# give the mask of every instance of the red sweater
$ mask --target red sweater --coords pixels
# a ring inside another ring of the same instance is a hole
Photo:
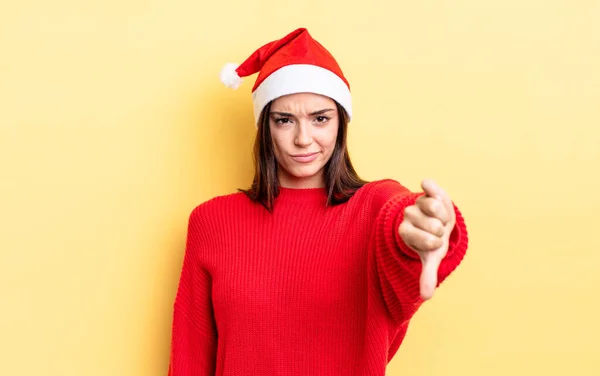
[[[282,188],[271,213],[241,193],[219,196],[196,207],[190,215],[185,254],[174,309],[169,376],[264,376],[269,375],[296,376],[381,376],[403,340],[410,320],[422,303],[419,292],[420,258],[404,244],[397,230],[403,218],[403,208],[413,204],[420,193],[413,193],[392,179],[365,184],[347,203],[327,208],[325,188],[301,189]],[[455,206],[457,220],[448,252],[439,269],[439,284],[459,265],[467,249],[467,233],[463,218]]]

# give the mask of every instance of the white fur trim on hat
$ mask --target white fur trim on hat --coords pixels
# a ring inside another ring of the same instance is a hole
[[[337,75],[331,71],[315,65],[303,64],[296,64],[282,67],[268,76],[256,89],[252,94],[255,120],[255,124],[257,124],[261,112],[265,105],[271,101],[279,97],[290,94],[306,92],[323,95],[331,98],[339,103],[347,112],[350,120],[352,116],[352,103],[350,91],[345,82]]]

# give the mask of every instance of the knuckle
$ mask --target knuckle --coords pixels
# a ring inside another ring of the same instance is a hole
[[[404,216],[406,217],[410,217],[414,216],[415,213],[417,208],[416,207],[411,205],[411,206],[406,207],[404,210]]]
[[[434,243],[432,237],[428,236],[426,236],[423,242],[424,248],[428,250],[432,250],[434,247]]]
[[[427,217],[426,216],[423,220],[423,224],[424,230],[425,230],[430,233],[434,233],[434,231],[436,227],[435,218]]]
[[[427,249],[431,251],[436,249],[439,247],[439,243],[438,238],[437,238],[433,236],[428,236],[427,239]]]
[[[444,234],[445,230],[445,228],[443,224],[440,220],[436,220],[436,233],[442,235]]]
[[[442,230],[442,227],[438,220],[431,220],[433,221],[429,221],[429,225],[428,226],[429,232],[435,235],[441,234]]]
[[[429,210],[432,214],[436,215],[440,215],[441,208],[440,204],[438,200],[434,200],[430,203],[429,208]]]
[[[409,229],[408,222],[405,220],[404,220],[399,227],[399,234],[403,237],[407,236],[409,233]]]

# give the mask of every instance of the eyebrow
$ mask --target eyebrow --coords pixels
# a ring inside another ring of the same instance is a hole
[[[335,110],[333,109],[328,108],[320,110],[311,113],[309,114],[310,116],[321,115],[328,112],[333,111]],[[271,115],[276,115],[289,117],[293,117],[294,115],[290,113],[274,111],[270,112]]]

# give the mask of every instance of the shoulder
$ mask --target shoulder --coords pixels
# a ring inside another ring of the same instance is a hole
[[[195,206],[192,210],[189,216],[189,222],[202,222],[219,217],[226,213],[231,213],[232,210],[236,210],[245,205],[251,204],[250,200],[242,191],[228,194],[216,196]]]

